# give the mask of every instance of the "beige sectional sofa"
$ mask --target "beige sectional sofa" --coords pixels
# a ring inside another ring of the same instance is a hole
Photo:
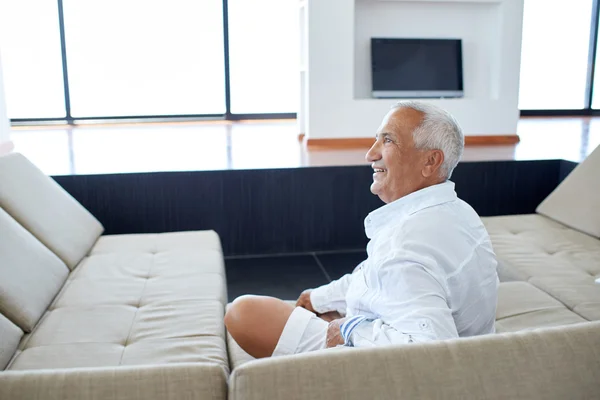
[[[222,399],[226,397],[229,371],[223,316],[227,298],[223,259],[219,237],[213,231],[139,235],[101,236],[103,229],[100,223],[51,179],[45,176],[21,155],[13,154],[0,158],[0,368],[0,399]]]
[[[287,399],[466,399],[600,399],[600,285],[594,281],[600,277],[600,179],[600,150],[596,150],[540,205],[537,214],[484,218],[500,260],[500,286],[496,334],[420,345],[407,345],[373,349],[331,349],[298,356],[253,360],[227,335],[222,321],[227,300],[224,262],[218,235],[211,231],[142,235],[104,236],[101,224],[61,188],[18,153],[0,158],[0,368],[0,399]]]

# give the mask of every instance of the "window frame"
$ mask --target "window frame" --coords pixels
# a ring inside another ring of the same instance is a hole
[[[231,93],[230,70],[228,0],[223,0],[223,36],[225,75],[225,102],[226,110],[224,114],[197,114],[175,115],[142,115],[120,116],[84,117],[73,118],[71,114],[71,108],[69,90],[69,83],[65,35],[63,0],[57,0],[61,46],[66,117],[56,118],[34,118],[10,119],[13,125],[47,124],[60,123],[73,124],[97,121],[104,122],[109,120],[120,121],[145,121],[188,120],[219,120],[234,121],[250,119],[297,119],[297,112],[281,113],[237,114],[231,113]],[[584,109],[520,109],[520,116],[600,116],[600,109],[592,109],[592,104],[595,76],[595,62],[598,44],[599,6],[600,0],[594,0],[592,7],[588,57],[588,64],[586,80],[585,105]]]
[[[222,0],[223,6],[223,39],[225,74],[225,114],[196,114],[174,115],[146,115],[87,117],[73,117],[71,111],[71,104],[69,86],[69,78],[67,58],[67,49],[65,37],[65,30],[63,0],[57,0],[63,74],[63,82],[66,116],[57,118],[23,118],[11,119],[12,125],[51,124],[60,124],[65,123],[70,125],[81,123],[97,121],[101,122],[114,121],[142,121],[146,122],[174,120],[178,121],[185,120],[221,120],[234,121],[254,119],[297,119],[297,112],[277,113],[233,114],[231,110],[230,56],[229,51],[229,33],[228,0]]]
[[[597,50],[598,40],[599,12],[599,6],[600,0],[594,0],[592,3],[592,8],[590,26],[591,24],[590,32],[588,54],[588,59],[586,81],[586,86],[584,108],[580,109],[524,109],[520,110],[520,116],[595,116],[600,115],[600,109],[596,109],[592,108],[592,104],[595,75],[595,62]]]

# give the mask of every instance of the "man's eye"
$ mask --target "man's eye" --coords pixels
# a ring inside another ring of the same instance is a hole
[[[392,143],[392,140],[391,139],[386,137],[385,139],[384,137],[384,143]]]

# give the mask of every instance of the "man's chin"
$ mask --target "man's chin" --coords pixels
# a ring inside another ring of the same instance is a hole
[[[377,182],[373,182],[370,187],[370,189],[371,193],[375,195],[379,195],[380,191],[380,186]]]
[[[370,188],[372,194],[373,194],[379,197],[382,202],[387,203],[389,202],[384,198],[385,196],[382,197],[382,189],[377,183],[373,183]]]

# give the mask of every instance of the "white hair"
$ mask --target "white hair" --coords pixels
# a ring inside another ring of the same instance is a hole
[[[444,159],[440,173],[446,179],[450,178],[454,169],[458,163],[462,156],[464,147],[464,135],[460,126],[456,120],[451,114],[444,110],[431,104],[414,101],[403,101],[394,105],[391,109],[408,108],[420,112],[424,115],[422,123],[413,131],[413,138],[416,148],[420,149],[435,150],[441,150],[444,155]]]

